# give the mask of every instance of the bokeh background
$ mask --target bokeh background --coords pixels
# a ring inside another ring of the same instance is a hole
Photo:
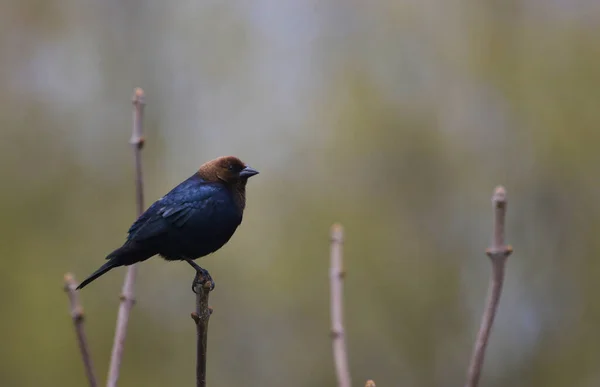
[[[379,386],[462,386],[486,293],[490,266],[483,252],[490,242],[492,217],[490,197],[497,183],[507,186],[509,203],[507,239],[515,248],[483,372],[483,386],[600,386],[600,281],[600,184],[598,180],[600,125],[600,3],[593,0],[543,0],[273,1],[147,1],[3,0],[0,15],[0,306],[0,386],[86,386],[62,282],[64,273],[71,270],[80,281],[100,265],[106,254],[122,243],[135,214],[132,153],[129,145],[132,89],[138,85],[146,91],[145,191],[148,205],[215,156],[235,154],[262,173],[249,182],[247,208],[243,224],[227,247],[200,262],[216,280],[209,334],[209,386],[334,386],[335,382],[329,334],[328,227],[337,220],[345,225],[346,292],[345,315],[352,374],[356,387],[373,377]],[[194,384],[195,329],[189,315],[194,306],[189,266],[152,259],[140,267],[120,386],[189,386]],[[96,372],[105,383],[124,268],[112,272],[81,292]]]

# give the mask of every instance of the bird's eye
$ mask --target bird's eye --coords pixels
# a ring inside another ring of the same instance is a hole
[[[229,164],[228,166],[228,170],[234,172],[238,172],[242,170],[244,168],[241,165],[237,164]]]

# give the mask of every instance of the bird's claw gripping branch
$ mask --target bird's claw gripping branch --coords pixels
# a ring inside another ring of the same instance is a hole
[[[207,270],[202,268],[192,261],[188,260],[187,262],[196,270],[196,274],[192,283],[192,289],[194,293],[199,294],[201,288],[208,288],[211,292],[215,287],[215,283],[210,274]]]

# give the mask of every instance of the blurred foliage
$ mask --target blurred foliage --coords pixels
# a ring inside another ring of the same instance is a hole
[[[209,334],[209,386],[316,386],[335,385],[329,333],[328,272],[328,229],[337,220],[346,228],[346,322],[353,379],[357,384],[371,377],[381,386],[454,386],[462,384],[486,293],[489,265],[483,252],[491,235],[491,195],[495,184],[505,184],[509,194],[508,240],[515,248],[483,372],[485,386],[594,386],[600,384],[600,351],[594,339],[600,319],[599,279],[600,186],[597,176],[600,112],[600,8],[595,1],[490,1],[454,0],[346,2],[342,1],[156,2],[6,0],[0,15],[0,180],[4,183],[0,195],[0,301],[3,306],[0,386],[83,386],[85,382],[61,281],[65,272],[73,271],[80,280],[101,264],[105,255],[121,243],[135,213],[132,157],[128,143],[131,117],[130,94],[136,85],[147,93],[146,130],[148,141],[144,154],[146,198],[152,202],[212,157],[234,153],[262,172],[248,187],[248,206],[243,224],[227,247],[200,262],[216,280]],[[176,386],[194,383],[195,344],[189,267],[156,259],[141,265],[120,386]],[[82,292],[93,359],[102,381],[108,366],[120,288],[125,270],[116,270]]]

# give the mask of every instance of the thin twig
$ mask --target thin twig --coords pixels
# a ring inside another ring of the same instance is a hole
[[[468,372],[466,387],[475,387],[478,385],[484,360],[485,353],[491,330],[497,310],[503,286],[505,267],[507,259],[513,251],[511,246],[505,244],[505,219],[507,206],[506,191],[503,186],[498,186],[495,190],[492,199],[494,211],[494,224],[493,231],[492,246],[486,250],[486,254],[490,257],[492,266],[492,277],[491,275],[486,304]]]
[[[197,354],[196,379],[197,387],[206,387],[207,340],[208,327],[209,319],[213,310],[208,304],[209,294],[211,290],[212,281],[207,281],[203,283],[203,279],[199,277],[199,284],[203,284],[201,286],[197,286],[193,289],[196,294],[196,311],[190,314],[196,325],[197,337]]]
[[[76,290],[77,284],[72,274],[67,273],[64,278],[64,290],[69,295],[71,315],[76,333],[81,355],[84,365],[86,376],[91,387],[97,387],[97,380],[93,368],[89,347],[84,328],[84,313]]]
[[[368,380],[366,383],[365,387],[376,387],[376,385],[374,381],[372,380]]]
[[[120,299],[121,301],[118,314],[117,323],[112,352],[107,383],[107,387],[116,387],[119,375],[130,312],[135,302],[134,295],[134,285],[136,277],[137,269],[135,264],[128,267]],[[143,181],[141,157],[141,151],[144,145],[143,130],[143,112],[145,104],[144,98],[144,91],[140,88],[135,88],[134,95],[132,100],[133,106],[133,125],[132,136],[130,140],[133,149],[135,160],[135,175],[137,215],[141,215],[144,209]]]
[[[343,269],[342,244],[343,244],[343,230],[342,226],[338,224],[334,224],[331,229],[330,272],[330,283],[331,290],[330,299],[332,331],[333,353],[336,370],[337,379],[339,387],[351,387],[351,379],[348,364],[348,360],[343,322],[343,278],[345,273]]]

